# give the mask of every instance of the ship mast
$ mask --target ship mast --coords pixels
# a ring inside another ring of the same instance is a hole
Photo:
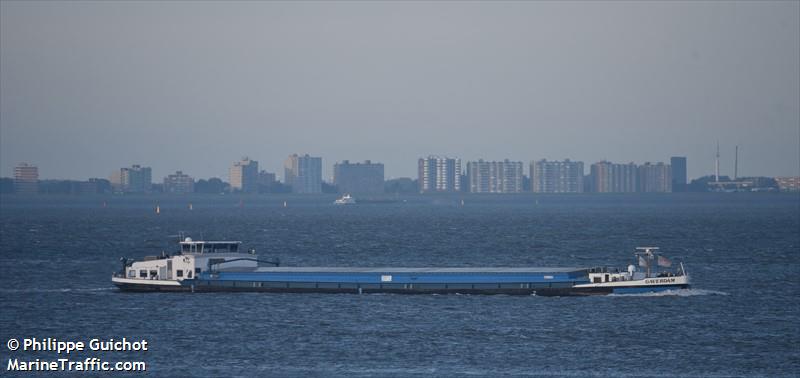
[[[650,277],[651,271],[652,261],[654,258],[654,250],[658,250],[658,247],[636,247],[636,250],[643,251],[640,256],[639,252],[635,256],[639,257],[643,256],[645,262],[646,272],[646,277]]]

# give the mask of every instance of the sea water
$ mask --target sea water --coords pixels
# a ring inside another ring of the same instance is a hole
[[[120,339],[148,341],[147,352],[90,352],[70,357],[146,361],[148,374],[159,376],[495,376],[499,375],[588,376],[798,376],[800,364],[800,195],[768,193],[699,194],[660,195],[446,196],[393,197],[391,202],[333,206],[334,196],[225,196],[1,197],[0,206],[0,360],[4,376],[9,359],[55,359],[53,352],[9,351],[6,340],[32,338],[77,341]],[[265,259],[279,258],[283,266],[519,267],[523,266],[582,267],[605,265],[624,267],[632,263],[635,246],[657,246],[675,262],[683,260],[693,288],[659,293],[594,297],[562,297],[455,295],[206,293],[121,293],[109,281],[122,256],[134,258],[174,251],[180,234],[206,240],[241,240]]]

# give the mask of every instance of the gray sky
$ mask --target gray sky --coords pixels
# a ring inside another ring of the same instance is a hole
[[[740,144],[740,175],[800,175],[800,2],[625,2],[613,3],[589,2],[299,2],[174,2],[1,2],[0,7],[0,175],[13,176],[13,166],[22,161],[38,164],[41,178],[107,177],[113,169],[137,163],[153,167],[154,182],[179,169],[197,178],[226,175],[229,164],[245,155],[259,161],[261,168],[283,175],[281,162],[292,152],[322,156],[327,179],[335,161],[368,159],[385,163],[387,177],[416,176],[416,158],[432,154],[492,160],[574,159],[590,164],[604,158],[616,162],[668,161],[670,155],[688,156],[690,178],[713,172],[714,144],[718,138],[722,148],[722,174],[732,174],[734,144]]]

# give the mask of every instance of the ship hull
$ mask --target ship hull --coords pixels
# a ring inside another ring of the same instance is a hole
[[[259,260],[254,250],[242,254],[239,249],[240,241],[194,241],[187,237],[181,243],[181,252],[174,255],[150,256],[141,261],[130,262],[123,258],[123,268],[112,276],[112,281],[121,291],[142,292],[266,292],[289,293],[383,293],[406,294],[490,294],[556,296],[583,296],[655,292],[688,287],[689,279],[681,263],[679,271],[659,268],[672,266],[670,261],[653,253],[654,247],[640,247],[646,251],[637,255],[640,265],[646,267],[646,272],[638,272],[632,264],[626,270],[604,267],[329,267],[314,267],[280,266],[278,261]]]
[[[453,284],[397,285],[365,284],[351,283],[268,281],[270,282],[205,280],[184,280],[179,285],[150,282],[133,283],[129,282],[113,282],[121,291],[132,292],[237,292],[288,293],[370,294],[378,293],[401,294],[451,294],[474,295],[514,295],[537,296],[591,296],[615,294],[636,294],[689,288],[688,284],[652,286],[580,287],[576,286],[564,287],[551,287],[526,283],[514,285],[506,284]]]

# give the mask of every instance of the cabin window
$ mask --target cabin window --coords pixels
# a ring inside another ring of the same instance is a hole
[[[192,271],[188,271],[187,276],[187,278],[191,279],[192,277]]]
[[[195,274],[200,274],[201,272],[201,268],[195,268]]]
[[[605,281],[603,282],[609,282],[609,274],[605,274]]]
[[[182,244],[182,252],[189,252],[190,250],[190,246],[187,244]]]
[[[139,273],[140,278],[147,278],[147,271],[145,270],[140,270]]]
[[[176,276],[179,277],[183,277],[183,271],[182,269],[178,269],[177,271],[176,269]]]
[[[595,276],[597,277],[593,277],[593,283],[601,283],[601,277],[599,277]]]
[[[135,278],[136,276],[136,271],[134,270],[129,270],[128,273],[128,277],[131,278]]]
[[[155,270],[150,270],[150,277],[153,278],[157,277],[157,271]]]

